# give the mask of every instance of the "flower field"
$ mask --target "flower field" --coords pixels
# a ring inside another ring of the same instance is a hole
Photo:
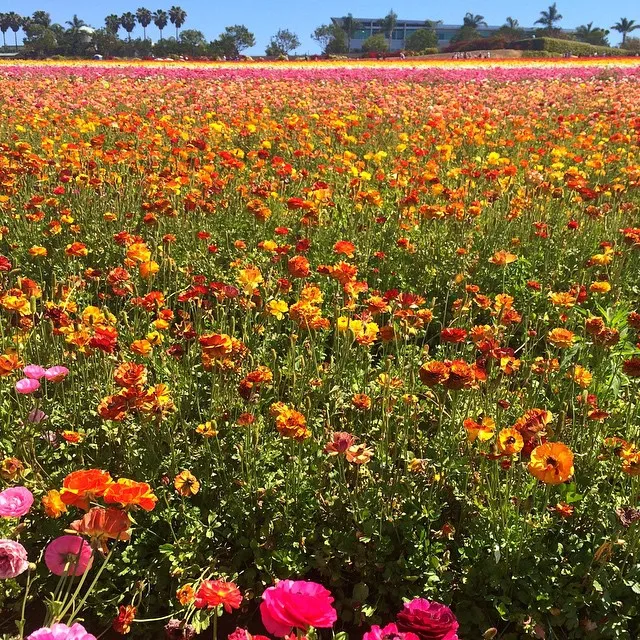
[[[631,60],[264,64],[0,63],[0,638],[91,640],[96,637],[195,638],[333,637],[373,640],[640,638],[640,62]]]

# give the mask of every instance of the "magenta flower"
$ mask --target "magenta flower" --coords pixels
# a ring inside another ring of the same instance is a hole
[[[39,380],[45,376],[45,369],[38,365],[32,364],[25,366],[23,370],[24,374],[27,378],[35,380]]]
[[[404,633],[398,631],[396,624],[391,623],[382,628],[377,625],[372,626],[369,632],[365,633],[362,640],[420,640],[416,634],[409,632]]]
[[[32,493],[26,487],[12,487],[0,492],[0,517],[22,517],[28,513],[34,501]]]
[[[48,381],[53,382],[58,382],[64,380],[70,371],[66,367],[62,366],[53,366],[44,371],[44,376]]]
[[[45,551],[44,557],[45,563],[49,570],[54,574],[60,576],[64,574],[66,569],[68,575],[81,576],[92,566],[93,554],[91,547],[83,538],[73,535],[63,535],[50,542]]]
[[[459,625],[451,609],[443,604],[429,601],[425,599],[417,598],[405,604],[403,610],[397,615],[397,628],[402,632],[416,634],[420,640],[458,640],[457,630]]]
[[[18,542],[6,539],[0,539],[0,579],[4,579],[15,578],[27,570],[29,564],[25,548]]]
[[[283,637],[289,634],[294,628],[306,631],[309,627],[322,628],[331,628],[338,617],[332,605],[334,599],[329,591],[319,584],[307,581],[283,580],[265,590],[260,608],[263,624],[269,633],[278,637]]]
[[[95,636],[87,632],[81,624],[76,623],[71,627],[61,623],[57,623],[48,628],[42,628],[32,633],[26,640],[96,640]]]
[[[15,383],[15,388],[18,393],[26,395],[30,394],[36,391],[40,388],[40,383],[38,380],[30,378],[24,378]]]

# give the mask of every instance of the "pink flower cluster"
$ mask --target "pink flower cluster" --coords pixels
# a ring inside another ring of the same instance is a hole
[[[24,367],[23,372],[25,377],[15,383],[15,388],[18,393],[25,395],[33,393],[40,388],[40,380],[44,377],[47,381],[55,383],[62,381],[68,375],[69,371],[66,367],[58,365],[45,369],[38,365],[31,364]]]
[[[19,542],[6,539],[0,539],[0,579],[6,579],[15,578],[27,570],[29,564],[26,550]]]
[[[76,623],[69,627],[65,624],[57,623],[48,628],[42,628],[32,633],[26,640],[96,640],[95,636],[87,632],[81,624]]]

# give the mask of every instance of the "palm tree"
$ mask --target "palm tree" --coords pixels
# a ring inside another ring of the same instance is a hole
[[[640,25],[635,24],[635,20],[629,20],[626,18],[621,18],[616,24],[611,27],[612,29],[617,31],[622,34],[622,44],[624,45],[626,41],[627,34],[635,30],[640,29]]]
[[[469,27],[476,28],[482,25],[486,26],[487,24],[485,20],[484,16],[467,12],[463,19],[463,25]]]
[[[510,29],[515,30],[520,29],[519,21],[518,20],[511,17],[507,17],[504,26]]]
[[[123,28],[128,34],[128,40],[131,41],[131,33],[135,27],[136,23],[136,16],[131,12],[124,12],[120,17],[120,23]]]
[[[7,48],[6,47],[6,33],[10,26],[11,21],[10,17],[8,13],[0,13],[0,31],[2,32],[3,40],[3,47]]]
[[[168,15],[166,11],[161,9],[156,11],[153,15],[153,21],[155,26],[159,29],[160,33],[160,41],[162,41],[162,35],[163,29],[167,26],[168,20]]]
[[[172,24],[175,25],[176,31],[176,41],[178,38],[179,30],[186,20],[187,15],[185,11],[181,8],[177,6],[172,6],[169,10],[169,18]]]
[[[8,18],[9,27],[14,33],[15,47],[16,51],[18,48],[17,37],[17,33],[20,29],[22,25],[22,19],[20,15],[12,11],[7,14]]]
[[[34,12],[31,18],[31,23],[36,25],[40,25],[47,28],[51,25],[51,18],[49,13],[45,11],[39,10]]]
[[[548,30],[552,31],[556,28],[555,23],[563,19],[563,16],[559,13],[557,9],[556,2],[549,6],[547,11],[540,11],[541,17],[533,24],[540,24]]]
[[[136,17],[138,22],[143,28],[143,37],[146,41],[146,28],[151,24],[153,16],[151,11],[145,8],[139,8],[136,12]]]
[[[381,26],[382,31],[389,41],[389,49],[391,49],[391,43],[393,31],[396,28],[398,15],[391,9],[387,15],[382,21]]]
[[[350,51],[350,42],[354,35],[357,30],[361,28],[361,24],[355,19],[351,13],[346,14],[348,15],[342,18],[342,28],[347,35],[347,44],[348,54]]]
[[[116,35],[121,25],[119,16],[115,14],[111,14],[105,17],[105,21],[106,31],[111,34],[115,36]]]

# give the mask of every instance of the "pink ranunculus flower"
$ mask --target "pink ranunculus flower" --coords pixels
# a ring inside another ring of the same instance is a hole
[[[93,558],[93,553],[90,545],[81,537],[74,535],[63,535],[50,542],[45,551],[44,557],[45,563],[49,570],[54,574],[60,576],[67,570],[67,575],[79,576],[84,574],[91,566]]]
[[[26,395],[30,394],[36,391],[40,388],[40,383],[38,380],[30,378],[24,378],[15,383],[15,388],[18,393]]]
[[[30,412],[27,417],[28,422],[38,424],[42,422],[48,418],[47,414],[46,414],[41,410],[37,408],[33,408]]]
[[[68,375],[69,371],[66,367],[62,366],[53,366],[44,371],[44,377],[50,382],[59,382],[63,380]]]
[[[458,640],[457,630],[459,625],[451,609],[443,604],[420,598],[405,603],[403,610],[398,613],[396,622],[398,630],[405,633],[414,633],[422,640]]]
[[[294,628],[306,631],[309,627],[322,628],[331,628],[338,617],[332,605],[334,599],[329,591],[320,584],[308,581],[283,580],[265,590],[260,608],[263,624],[269,633],[278,637],[283,637],[289,634]]]
[[[0,539],[0,579],[4,579],[15,578],[27,570],[29,564],[25,548],[18,542],[6,539]]]
[[[0,492],[0,517],[22,517],[28,513],[34,501],[33,495],[26,487],[11,487]]]
[[[48,628],[42,628],[32,633],[26,640],[96,640],[95,636],[87,632],[81,624],[76,623],[69,627],[65,624],[61,623],[57,623]]]
[[[45,369],[39,365],[31,364],[24,367],[23,372],[26,377],[27,378],[35,380],[39,380],[45,376]]]
[[[409,632],[404,633],[399,631],[395,623],[389,623],[383,629],[377,625],[372,626],[369,632],[365,633],[362,640],[420,640],[416,634]]]
[[[227,640],[270,640],[267,636],[259,635],[254,635],[250,634],[248,630],[238,627],[235,631],[228,635]]]

